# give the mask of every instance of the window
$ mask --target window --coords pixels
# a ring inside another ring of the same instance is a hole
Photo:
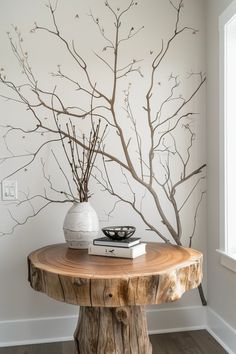
[[[219,23],[220,41],[220,190],[220,241],[221,263],[225,266],[236,272],[236,229],[235,225],[236,215],[236,0],[231,3],[231,4],[220,17]]]

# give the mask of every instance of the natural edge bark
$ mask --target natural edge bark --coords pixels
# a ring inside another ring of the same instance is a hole
[[[103,279],[87,278],[76,276],[70,276],[56,273],[41,269],[32,263],[30,258],[28,258],[29,272],[29,281],[33,289],[45,293],[53,299],[71,304],[83,306],[106,307],[115,307],[139,305],[156,304],[175,301],[181,298],[184,292],[197,287],[201,288],[200,284],[202,279],[202,258],[181,267],[157,274],[143,275],[128,277],[124,277],[112,279]]]

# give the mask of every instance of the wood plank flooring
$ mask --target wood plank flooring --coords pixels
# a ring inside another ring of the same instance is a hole
[[[214,339],[207,331],[203,330],[193,331],[174,333],[163,334],[155,335],[151,335],[150,337],[153,347],[153,354],[228,354]],[[0,348],[0,354],[74,354],[74,342],[59,342],[57,343],[52,343],[32,345],[12,347]]]
[[[153,346],[153,354],[228,354],[207,331],[199,330],[201,331],[194,331],[174,333],[163,334],[155,335],[150,336],[151,341]]]

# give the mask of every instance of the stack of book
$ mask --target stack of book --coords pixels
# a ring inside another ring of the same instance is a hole
[[[139,238],[134,238],[134,237],[126,239],[120,240],[113,240],[107,237],[102,237],[93,240],[93,244],[89,244],[88,253],[91,255],[95,255],[113,257],[124,258],[128,258],[133,259],[146,253],[146,243],[142,243]]]

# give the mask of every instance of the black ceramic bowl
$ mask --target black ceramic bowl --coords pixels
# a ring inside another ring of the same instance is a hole
[[[113,240],[119,240],[126,239],[132,236],[134,233],[136,229],[135,227],[131,226],[108,226],[110,227],[106,227],[102,228],[103,233],[108,237]]]

